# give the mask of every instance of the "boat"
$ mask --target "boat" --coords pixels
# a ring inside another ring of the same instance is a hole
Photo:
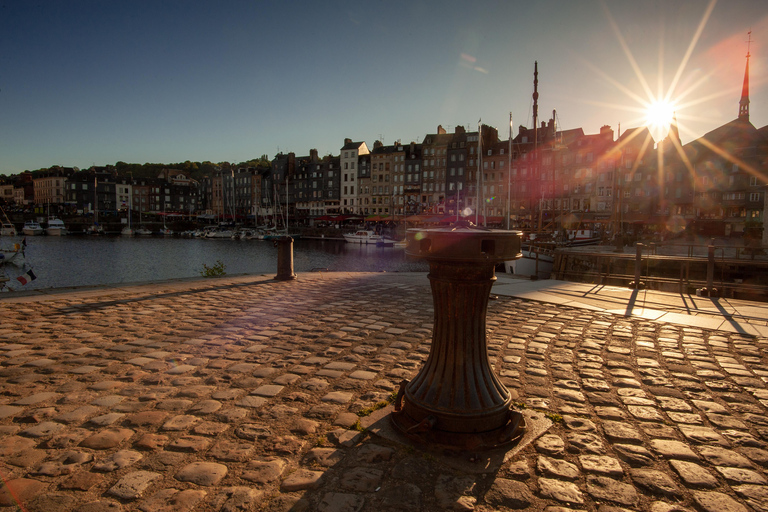
[[[159,235],[166,236],[171,236],[174,234],[173,230],[169,229],[170,228],[162,227],[158,232]]]
[[[262,240],[275,240],[280,239],[284,237],[290,237],[295,240],[301,238],[301,234],[293,234],[281,232],[272,232],[274,233],[264,235],[257,239]]]
[[[47,235],[58,236],[66,235],[69,233],[63,221],[54,216],[49,216],[47,223],[46,232]]]
[[[376,247],[383,248],[391,248],[389,247],[398,248],[404,248],[407,244],[405,240],[400,241],[392,239],[382,237],[376,241]]]
[[[135,232],[132,228],[131,216],[132,206],[132,196],[131,192],[133,187],[129,188],[128,212],[128,225],[121,230],[121,236],[128,236],[126,237],[134,236]]]
[[[15,243],[9,248],[4,247],[0,248],[0,291],[4,291],[8,289],[6,285],[13,277],[23,285],[28,283],[36,278],[31,266],[27,262],[25,256],[25,251],[26,241],[23,239],[21,243]]]
[[[94,224],[90,226],[86,229],[85,233],[89,235],[102,235],[106,234],[102,226],[97,223],[94,223]]]
[[[98,215],[98,181],[97,177],[94,177],[94,209],[93,207],[94,220],[93,224],[86,229],[85,233],[89,235],[104,235],[105,231],[103,227],[99,224]]]
[[[592,245],[596,245],[601,242],[601,238],[595,234],[592,230],[585,229],[568,230],[568,240],[567,245],[572,246]]]
[[[532,279],[548,279],[551,275],[554,265],[554,249],[552,246],[536,245],[524,245],[521,249],[522,258],[514,260],[508,260],[504,262],[505,272],[519,276],[526,277]]]
[[[152,235],[152,231],[146,228],[142,227],[135,229],[135,235],[140,236],[147,236]]]
[[[207,230],[204,236],[206,238],[210,238],[215,239],[224,238],[231,239],[233,234],[233,230],[223,227],[219,227],[213,229]]]
[[[45,229],[41,226],[39,222],[33,220],[29,220],[25,222],[25,223],[22,229],[22,234],[29,236],[35,236],[45,234]]]
[[[3,217],[0,223],[0,236],[15,236],[18,234],[14,226],[11,222],[4,210],[0,209],[0,212],[2,212]]]
[[[359,230],[355,232],[348,234],[343,234],[345,241],[350,243],[365,244],[376,244],[382,237],[374,231],[370,230]]]

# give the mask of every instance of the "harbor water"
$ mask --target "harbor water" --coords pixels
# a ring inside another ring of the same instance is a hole
[[[206,266],[211,267],[221,261],[227,274],[262,274],[275,273],[277,269],[277,249],[271,241],[216,239],[198,239],[150,237],[72,236],[38,236],[26,238],[26,259],[37,279],[23,286],[12,275],[7,287],[12,290],[37,289],[147,282],[179,278],[200,277]],[[297,273],[314,271],[391,272],[427,271],[429,267],[423,262],[406,256],[403,248],[379,247],[372,245],[349,244],[335,240],[307,240],[299,239],[294,242],[294,268]],[[3,242],[21,242],[21,237],[11,239],[4,237]]]

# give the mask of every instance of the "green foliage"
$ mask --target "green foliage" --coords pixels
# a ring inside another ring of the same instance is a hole
[[[199,273],[204,277],[218,277],[226,275],[225,269],[225,265],[218,259],[214,265],[210,266],[203,264],[203,270]]]
[[[563,418],[560,414],[552,412],[549,412],[544,415],[554,423],[561,423],[563,422]]]

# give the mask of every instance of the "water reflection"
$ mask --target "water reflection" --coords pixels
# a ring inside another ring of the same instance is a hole
[[[141,282],[177,278],[198,277],[204,264],[210,266],[221,260],[228,274],[251,273],[275,273],[277,269],[277,249],[271,242],[204,239],[98,237],[69,236],[65,237],[28,237],[26,255],[38,278],[23,289],[34,289]],[[401,248],[378,248],[373,245],[359,245],[329,240],[295,240],[294,245],[294,265],[296,272],[306,272],[320,268],[335,271],[363,272],[368,271],[428,271],[427,263],[407,257]]]

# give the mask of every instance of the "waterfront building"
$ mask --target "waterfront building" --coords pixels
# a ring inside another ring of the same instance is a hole
[[[371,203],[372,197],[371,193],[372,171],[372,153],[361,155],[358,159],[357,185],[358,191],[358,201],[363,215],[367,215],[371,213]],[[381,144],[378,140],[374,144],[374,151],[376,150],[377,144]]]
[[[343,213],[353,214],[357,214],[361,213],[358,195],[360,191],[356,181],[357,175],[357,166],[360,156],[369,154],[370,150],[365,142],[353,142],[350,138],[346,138],[340,152],[341,178],[340,186],[342,187],[340,194],[341,208]]]
[[[289,212],[291,222],[297,222],[300,224],[307,224],[310,217],[310,209],[312,200],[311,185],[312,182],[311,177],[313,167],[318,163],[317,149],[310,149],[310,156],[297,157],[295,162],[293,178],[289,181],[289,198],[293,199]]]
[[[456,215],[457,209],[461,210],[462,197],[466,192],[466,184],[468,157],[467,135],[463,126],[457,125],[449,147],[447,153],[446,181],[445,208],[445,213],[451,215]]]
[[[391,170],[391,185],[392,189],[391,196],[391,202],[387,211],[385,207],[385,212],[393,216],[402,214],[404,202],[405,164],[406,158],[406,147],[398,140],[395,145],[392,155],[393,162],[393,166]]]
[[[440,213],[444,210],[444,204],[446,183],[447,153],[453,134],[448,134],[440,124],[436,133],[425,135],[422,144],[422,170],[421,175],[420,206],[421,212]]]
[[[0,204],[4,205],[8,205],[14,203],[14,187],[13,183],[8,180],[2,179],[0,177]]]
[[[390,205],[392,193],[391,186],[392,171],[394,167],[394,154],[396,151],[396,146],[385,146],[379,141],[375,141],[371,157],[370,200],[370,205],[366,204],[362,205],[364,213],[368,214],[373,214],[382,216],[390,214]],[[368,193],[364,199],[368,199]]]
[[[320,217],[326,214],[325,209],[325,204],[323,196],[323,184],[325,173],[323,166],[323,162],[318,158],[318,154],[315,148],[310,151],[311,161],[308,170],[308,198],[309,218],[315,218]]]
[[[403,202],[403,210],[397,213],[404,215],[414,215],[420,213],[421,182],[422,152],[422,145],[411,142],[409,145],[404,147],[405,159],[404,163]]]
[[[72,168],[64,168],[56,166],[46,171],[37,174],[32,178],[33,186],[33,202],[37,205],[54,205],[63,204],[65,200],[65,185],[68,177],[76,171]]]
[[[341,161],[340,157],[330,155],[323,158],[323,172],[324,176],[323,185],[324,210],[326,215],[332,215],[337,216],[342,213],[341,194]]]

